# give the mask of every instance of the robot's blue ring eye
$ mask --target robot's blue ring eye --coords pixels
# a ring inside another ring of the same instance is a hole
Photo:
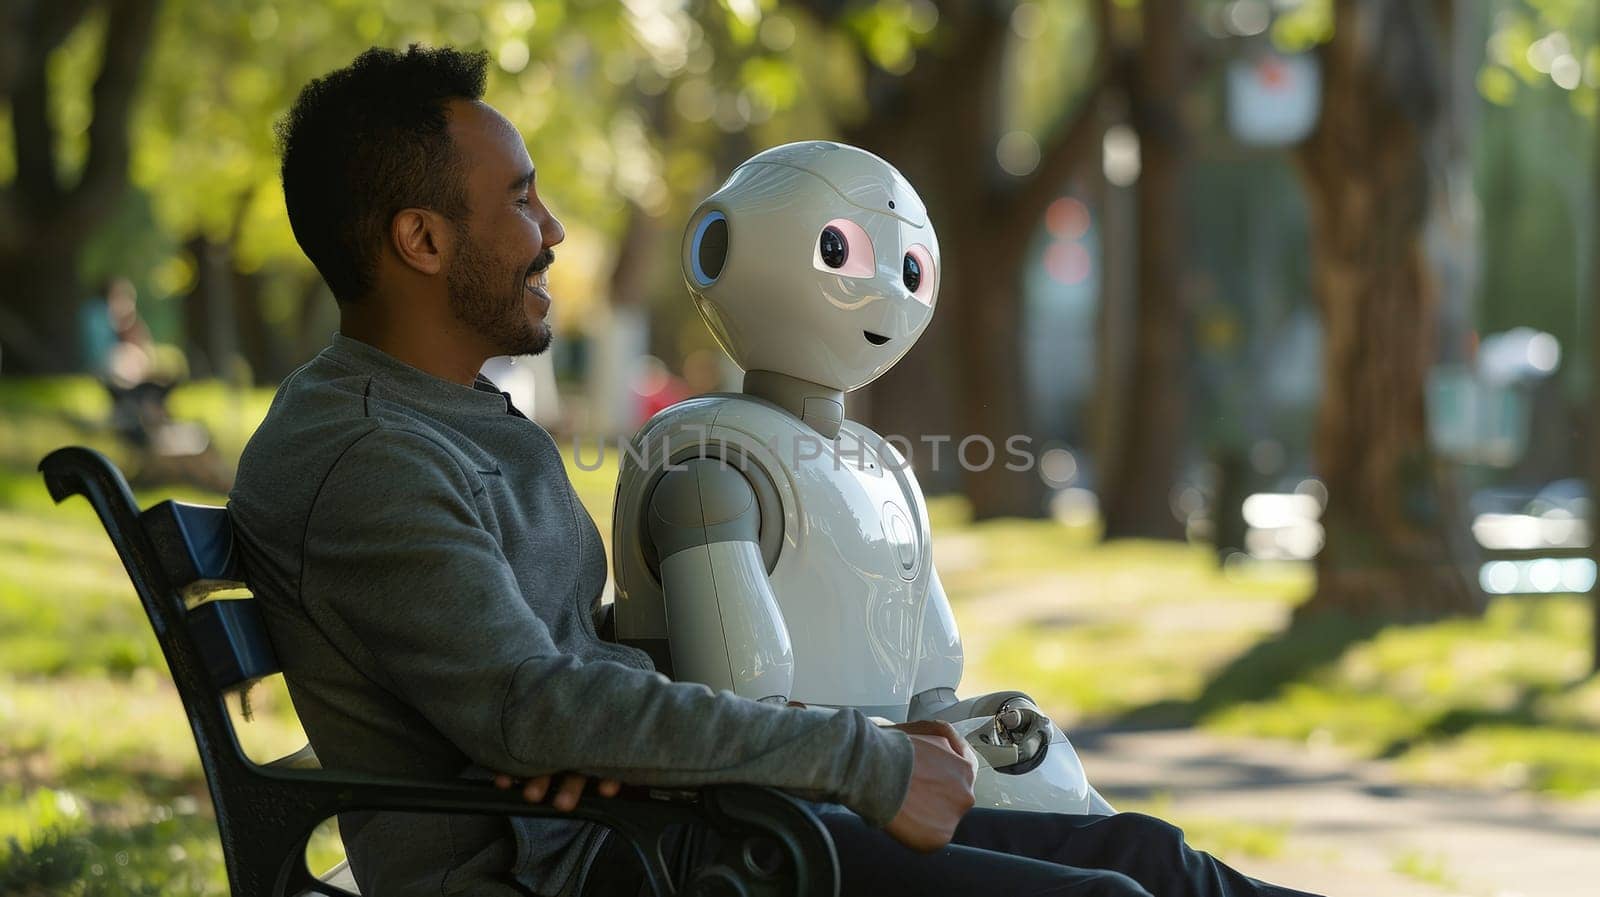
[[[720,275],[726,260],[729,244],[729,230],[725,214],[719,211],[712,211],[703,217],[697,225],[691,243],[689,257],[692,275],[700,287],[710,286]]]

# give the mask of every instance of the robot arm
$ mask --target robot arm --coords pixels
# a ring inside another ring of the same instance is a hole
[[[1069,769],[1077,771],[1063,779],[1082,781],[1083,812],[1105,816],[1115,811],[1086,779],[1075,751],[1059,728],[1021,691],[1000,691],[961,700],[956,693],[962,674],[963,652],[953,613],[935,569],[931,577],[924,614],[919,661],[913,696],[908,709],[908,720],[935,719],[951,723],[961,732],[990,768],[999,774],[1047,776]],[[1038,768],[1052,755],[1055,770]]]
[[[930,719],[958,723],[987,718],[986,726],[962,726],[976,750],[998,771],[1020,773],[1037,766],[1057,734],[1051,721],[1040,711],[1027,694],[1019,691],[1000,691],[964,699],[956,695],[963,668],[963,654],[954,616],[936,570],[932,571],[924,614],[918,671],[914,695],[908,709],[908,719]]]
[[[758,541],[760,517],[753,489],[741,473],[717,459],[694,459],[669,470],[656,485],[650,499],[649,531],[658,553],[674,679],[701,683],[754,699],[785,701],[792,690],[794,667],[789,636],[770,585]]]

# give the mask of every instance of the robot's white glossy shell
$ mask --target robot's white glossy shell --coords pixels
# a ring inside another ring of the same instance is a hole
[[[1003,774],[996,771],[979,755],[979,767],[974,786],[976,805],[1001,809],[1076,814],[1110,813],[1110,808],[1091,788],[1080,758],[1065,734],[1057,730],[1044,759],[1035,769],[1021,775]],[[970,737],[974,731],[988,728],[992,718],[984,717],[956,722],[953,727],[964,737]]]
[[[648,536],[639,530],[650,489],[667,459],[701,444],[733,447],[767,472],[778,492],[783,526],[782,550],[768,580],[783,615],[796,660],[792,699],[820,705],[857,707],[869,713],[902,720],[915,683],[924,606],[932,566],[926,509],[909,470],[900,471],[875,455],[876,435],[849,421],[840,433],[847,451],[835,454],[824,447],[836,445],[776,406],[738,394],[695,398],[663,411],[638,433],[633,450],[622,457],[614,525],[617,636],[622,640],[666,638],[667,629],[660,586],[648,567],[642,548]],[[864,446],[860,464],[853,456],[857,443]]]
[[[940,260],[938,241],[923,203],[906,180],[888,163],[867,151],[823,140],[774,147],[745,161],[690,217],[681,252],[686,281],[696,307],[726,352],[742,369],[776,371],[846,392],[866,384],[888,369],[910,349],[930,321],[937,300]],[[871,265],[850,275],[833,271],[820,263],[819,238],[825,227],[841,219],[859,228],[869,246],[852,244],[853,259]],[[694,250],[712,216],[726,217],[727,253],[714,276],[699,268]],[[914,293],[906,288],[902,275],[907,252],[926,251],[928,285]],[[889,339],[879,346],[865,338],[867,332]]]

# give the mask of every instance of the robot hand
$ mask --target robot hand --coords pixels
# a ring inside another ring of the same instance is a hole
[[[968,736],[975,750],[979,752],[998,773],[1018,775],[1031,771],[1043,761],[1054,734],[1054,724],[1027,698],[1018,696],[1007,699],[1002,703],[989,724],[974,730]]]

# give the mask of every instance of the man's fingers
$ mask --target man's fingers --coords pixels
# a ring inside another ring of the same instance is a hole
[[[943,739],[954,753],[964,757],[972,752],[970,746],[949,723],[937,720],[918,720],[894,726],[910,734],[937,737]]]
[[[552,802],[555,808],[564,812],[568,812],[576,808],[587,782],[587,777],[575,774],[566,776]]]
[[[526,800],[532,803],[537,803],[543,800],[548,789],[551,779],[548,774],[530,779],[524,784],[523,793]]]
[[[935,740],[951,750],[955,755],[964,759],[970,768],[969,785],[974,782],[980,763],[972,746],[948,723],[936,720],[922,720],[902,724],[895,726],[914,737]]]
[[[555,777],[550,775],[537,776],[522,783],[522,792],[525,799],[532,803],[540,803],[549,795],[553,807],[568,813],[576,807],[589,780],[588,776],[577,774],[565,774],[560,781],[552,797],[551,786],[555,781]],[[599,795],[606,797],[616,797],[623,785],[618,780],[602,779],[597,782],[596,790]],[[511,787],[515,781],[509,776],[497,775],[494,780],[497,787]]]

